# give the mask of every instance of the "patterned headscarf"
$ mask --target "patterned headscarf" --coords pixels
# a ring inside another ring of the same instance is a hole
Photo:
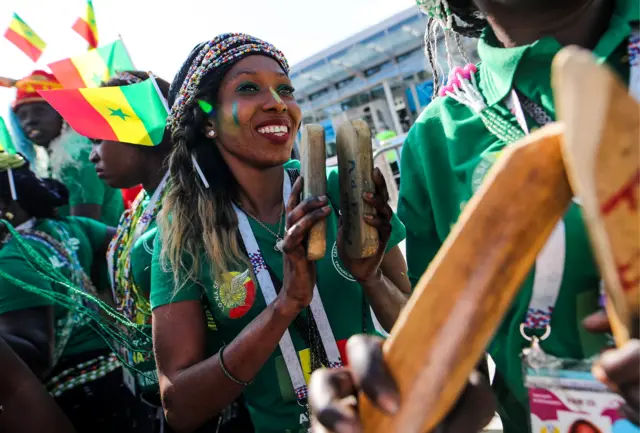
[[[183,126],[185,114],[193,105],[203,77],[225,65],[232,63],[253,54],[259,54],[268,56],[276,60],[287,74],[289,73],[289,65],[284,55],[272,45],[252,36],[240,33],[228,33],[219,35],[209,42],[205,42],[196,46],[185,63],[184,63],[172,84],[169,93],[169,103],[172,107],[167,123],[172,132]]]

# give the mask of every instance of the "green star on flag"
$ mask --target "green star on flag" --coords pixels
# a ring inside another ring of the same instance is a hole
[[[120,108],[117,109],[107,108],[111,111],[110,116],[118,117],[122,119],[124,121],[126,121],[126,118],[131,116],[123,112]]]

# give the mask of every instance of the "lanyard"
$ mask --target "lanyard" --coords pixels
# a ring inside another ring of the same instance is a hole
[[[130,242],[133,246],[137,240],[145,231],[153,219],[156,206],[162,195],[168,181],[169,175],[169,171],[167,171],[151,197],[143,213],[136,224],[133,236]],[[117,236],[112,240],[107,253],[107,260],[108,272],[111,284],[113,298],[116,299],[115,287],[117,282],[116,277],[115,254],[118,248],[119,237]],[[121,224],[125,223],[127,215],[124,213],[121,220]],[[126,211],[129,212],[132,217],[136,210],[133,208]],[[123,227],[124,230],[129,230],[129,227]]]
[[[566,256],[566,242],[564,221],[561,220],[555,228],[547,242],[536,259],[536,263],[531,300],[521,329],[545,329],[550,330],[551,315],[556,303],[562,280]],[[542,126],[554,121],[539,105],[525,97],[513,89],[505,103],[526,135],[530,132],[526,121],[525,112],[530,115],[535,122]],[[640,102],[640,31],[634,30],[629,40],[628,50],[630,69],[629,93]]]
[[[271,304],[277,296],[274,285],[261,252],[246,215],[241,209],[234,205],[234,209],[238,218],[240,233],[264,298],[267,305]],[[316,323],[329,363],[329,367],[334,368],[342,365],[339,351],[318,291],[317,284],[313,290],[313,297],[310,307]],[[290,331],[286,330],[279,343],[280,348],[298,400],[304,401],[307,397],[307,387],[301,363],[291,338]],[[288,174],[285,169],[285,176],[283,184],[283,198],[286,204],[291,193],[291,182]]]

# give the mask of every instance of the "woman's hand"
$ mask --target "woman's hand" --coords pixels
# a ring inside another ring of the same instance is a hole
[[[621,409],[625,417],[636,425],[640,425],[640,340],[632,339],[621,348],[608,350],[603,353],[600,359],[593,367],[593,373],[596,378],[625,399],[626,403]],[[586,318],[583,322],[583,326],[589,331],[596,333],[611,332],[610,325],[605,311],[599,311]]]
[[[315,424],[314,428],[316,432],[360,433],[363,429],[358,418],[355,395],[362,390],[380,409],[387,413],[392,414],[396,412],[400,403],[397,388],[383,361],[380,338],[367,336],[354,336],[347,342],[347,349],[350,366],[346,368],[330,370],[319,370],[312,375],[309,391],[309,397]],[[457,404],[441,426],[441,433],[477,433],[490,422],[495,412],[495,400],[487,379],[480,372],[474,372],[470,377],[467,387]]]
[[[338,234],[337,241],[339,255],[344,264],[354,278],[361,283],[365,283],[369,280],[379,277],[379,270],[380,264],[384,256],[389,239],[392,231],[391,222],[393,212],[388,203],[389,197],[385,180],[379,169],[375,167],[372,178],[376,189],[375,194],[369,193],[365,193],[363,197],[364,202],[374,207],[375,211],[375,215],[364,215],[365,222],[371,226],[377,229],[379,237],[379,248],[375,255],[367,258],[357,259],[350,258],[344,249],[343,225],[341,224]]]
[[[305,241],[310,230],[316,223],[325,219],[331,212],[327,197],[309,197],[300,203],[300,197],[303,187],[303,178],[299,177],[294,184],[286,209],[286,231],[283,244],[284,256],[284,276],[283,281],[284,285],[281,295],[288,306],[293,307],[294,312],[301,310],[309,305],[313,296],[313,290],[316,280],[315,264],[307,259]]]

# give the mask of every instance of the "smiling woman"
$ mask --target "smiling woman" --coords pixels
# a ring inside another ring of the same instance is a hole
[[[168,122],[172,132],[173,150],[170,159],[170,184],[159,221],[151,273],[151,305],[153,309],[153,333],[161,396],[168,422],[177,431],[194,431],[242,394],[256,432],[305,432],[310,428],[306,400],[306,381],[313,370],[323,365],[335,367],[345,362],[344,343],[354,333],[375,332],[370,306],[385,327],[390,327],[406,300],[409,287],[404,260],[397,246],[406,233],[386,202],[388,197],[381,173],[373,173],[377,193],[362,199],[375,206],[378,213],[367,222],[378,229],[381,242],[377,254],[369,259],[351,260],[344,255],[338,218],[339,188],[337,171],[327,172],[327,196],[310,198],[300,202],[303,180],[299,175],[300,162],[289,159],[303,114],[296,102],[286,59],[274,46],[245,34],[225,34],[195,47],[172,84],[168,99],[173,108]],[[312,225],[327,219],[327,241],[338,248],[340,258],[329,255],[316,262],[307,261],[304,240]],[[215,324],[215,332],[206,334],[206,313]],[[230,431],[248,431],[246,424]]]

